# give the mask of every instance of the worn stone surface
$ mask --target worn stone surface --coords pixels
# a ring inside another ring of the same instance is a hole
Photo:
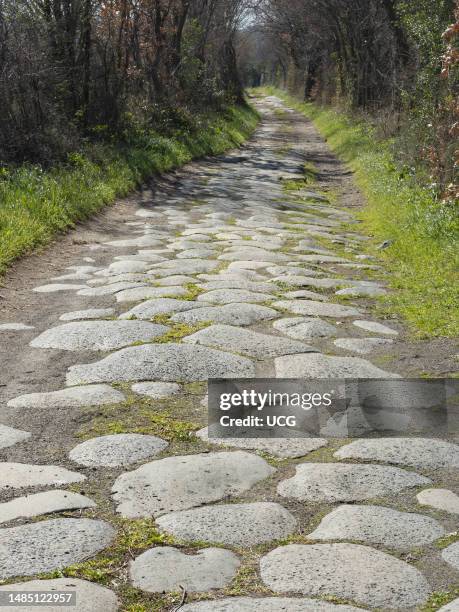
[[[278,493],[284,497],[313,502],[350,502],[366,500],[397,493],[410,488],[430,484],[430,480],[415,473],[392,467],[375,465],[344,464],[330,463],[304,463],[296,466],[296,475],[286,480],[281,481],[278,486]]]
[[[105,351],[123,347],[139,341],[150,341],[168,331],[169,327],[142,321],[101,321],[74,322],[64,324],[46,331],[32,341],[30,346],[40,348],[50,348],[73,351],[86,350],[100,350]]]
[[[279,262],[286,262],[290,259],[288,256],[282,253],[269,251],[268,250],[255,247],[237,247],[237,245],[218,257],[221,260],[234,262],[243,261],[270,262],[278,263]]]
[[[444,561],[445,561],[455,569],[459,571],[459,542],[455,542],[443,550],[441,555]]]
[[[213,304],[221,304],[219,305],[234,303],[262,303],[276,299],[274,295],[240,289],[215,289],[217,290],[208,291],[198,296],[198,301],[204,301]]]
[[[115,311],[111,308],[106,308],[102,309],[90,309],[65,313],[60,316],[59,320],[64,321],[72,321],[85,320],[98,319],[113,316]]]
[[[157,519],[160,529],[182,540],[224,544],[231,546],[251,547],[263,543],[287,537],[296,531],[297,521],[287,510],[277,503],[262,502],[247,504],[234,504],[216,505],[168,514]]]
[[[327,445],[327,440],[322,438],[305,438],[301,437],[295,438],[227,438],[223,438],[209,437],[207,427],[196,432],[196,435],[205,441],[216,445],[261,451],[280,458],[295,458],[304,456],[311,452]]]
[[[276,548],[261,559],[260,566],[262,580],[270,588],[279,593],[295,592],[313,596],[331,595],[375,608],[386,610],[410,608],[419,606],[427,600],[431,590],[424,576],[415,568],[392,556],[362,545],[338,543],[334,544],[302,545],[294,544]]]
[[[314,353],[285,356],[279,357],[275,360],[276,376],[280,378],[300,378],[302,377],[311,378],[389,378],[397,376],[377,367],[364,359],[352,357],[338,357],[325,355]]]
[[[204,592],[225,587],[234,577],[240,564],[238,557],[232,552],[218,548],[209,548],[200,550],[194,554],[185,554],[172,547],[159,547],[148,550],[131,562],[129,570],[132,585],[144,591],[158,593],[184,590],[188,592]]]
[[[280,309],[286,310],[298,315],[325,317],[330,317],[339,319],[358,316],[362,314],[360,311],[355,308],[332,303],[324,303],[319,301],[307,300],[283,300],[273,303],[273,306]]]
[[[18,443],[26,440],[31,437],[31,433],[26,431],[21,430],[9,427],[4,425],[0,425],[0,449],[8,448]]]
[[[187,382],[225,377],[238,378],[244,378],[253,376],[255,372],[253,363],[247,359],[227,353],[204,347],[169,343],[170,344],[146,345],[124,349],[113,354],[100,361],[86,365],[71,366],[67,375],[67,384],[71,385],[85,383],[111,381],[134,381],[153,380]]]
[[[439,609],[438,612],[459,612],[459,598],[457,598]]]
[[[69,608],[75,612],[117,612],[120,605],[116,594],[107,588],[91,582],[75,578],[59,578],[50,580],[36,580],[0,586],[0,594],[2,591],[33,592],[46,592],[44,593],[57,592],[76,593],[77,606]],[[61,605],[56,606],[50,605],[40,605],[38,609],[44,612],[61,612],[67,608]],[[20,605],[20,612],[36,612],[37,606]]]
[[[209,260],[193,259],[185,259],[165,261],[154,265],[151,269],[151,273],[157,276],[177,274],[183,274],[185,275],[190,274],[207,273],[216,269],[219,265],[219,261]]]
[[[171,321],[189,324],[194,324],[209,321],[225,325],[245,326],[254,324],[261,321],[275,318],[278,314],[276,311],[270,308],[256,304],[244,303],[232,303],[216,307],[205,307],[175,314],[171,317]]]
[[[103,296],[114,295],[122,291],[137,288],[145,287],[147,283],[143,281],[136,282],[128,281],[120,281],[122,282],[110,283],[106,283],[101,286],[94,286],[85,288],[78,291],[77,295],[81,296],[92,297],[98,297]]]
[[[353,324],[358,327],[367,331],[379,334],[384,334],[388,335],[397,336],[398,332],[397,331],[377,322],[361,320],[356,320],[358,321],[353,321]]]
[[[188,604],[183,607],[183,612],[357,612],[362,609],[346,605],[338,605],[314,599],[300,598],[270,597],[257,598],[251,597],[231,597],[233,598],[196,602]]]
[[[154,399],[160,399],[169,397],[180,392],[181,386],[176,383],[154,382],[135,383],[132,387],[132,391],[141,395],[144,395]]]
[[[5,324],[0,324],[0,332],[3,331],[22,331],[34,329],[34,326],[30,326],[22,323],[3,323]]]
[[[400,550],[408,550],[426,545],[445,535],[445,530],[439,522],[432,518],[416,513],[401,512],[385,507],[368,505],[342,505],[325,516],[317,528],[308,535],[309,539],[327,541],[348,540],[371,544],[379,544],[389,548]]]
[[[51,283],[53,284],[48,284],[33,288],[33,292],[44,293],[51,293],[65,291],[75,291],[84,290],[88,286],[80,284],[79,285],[66,283]]]
[[[160,298],[158,299],[148,300],[136,306],[119,317],[121,319],[127,319],[134,318],[150,320],[151,319],[158,315],[165,314],[179,313],[194,309],[203,308],[207,305],[206,304],[193,301],[182,300],[170,298]]]
[[[429,506],[436,509],[455,514],[459,514],[459,496],[447,489],[432,488],[430,489],[426,489],[417,494],[417,499],[419,504],[425,506]]]
[[[265,359],[282,355],[296,353],[303,353],[317,350],[312,347],[299,342],[272,335],[269,335],[242,329],[238,327],[225,325],[212,325],[184,338],[182,342],[193,344],[204,345],[245,355],[261,359]]]
[[[115,536],[115,531],[112,526],[105,522],[98,520],[61,518],[0,530],[0,580],[16,576],[26,576],[53,571],[83,561],[109,546]]]
[[[392,464],[431,469],[442,468],[459,468],[459,446],[442,440],[422,438],[380,438],[378,439],[359,439],[343,447],[335,453],[335,457],[342,459],[353,459],[374,460]]]
[[[295,318],[285,318],[277,320],[273,323],[273,327],[277,330],[295,339],[301,340],[305,340],[313,338],[326,338],[336,336],[338,332],[336,327],[318,318],[293,317]]]
[[[75,408],[79,407],[121,403],[125,400],[125,396],[119,391],[105,384],[97,384],[99,385],[79,386],[52,392],[36,393],[23,395],[13,399],[8,402],[8,406],[16,408]]]
[[[256,483],[274,473],[274,469],[261,458],[246,452],[230,452],[212,453],[170,457],[145,464],[136,470],[120,475],[113,486],[114,498],[118,504],[117,511],[127,518],[155,516],[175,511],[183,510],[220,500],[229,495],[237,495],[247,490]]]
[[[115,467],[127,465],[149,458],[159,453],[167,447],[169,443],[155,436],[136,434],[115,434],[90,439],[80,444],[71,450],[68,457],[73,461],[85,466],[106,467]]]
[[[167,297],[181,297],[187,294],[187,289],[180,286],[166,286],[164,287],[140,287],[128,289],[121,291],[116,294],[116,300],[121,303],[128,302],[135,302],[148,299]]]
[[[372,352],[376,349],[380,348],[393,342],[393,339],[383,338],[340,338],[334,341],[335,346],[344,350],[361,354],[367,354]]]
[[[40,486],[50,486],[48,485],[61,486],[76,482],[83,482],[86,478],[84,475],[73,472],[61,467],[48,465],[39,465],[5,462],[0,463],[0,491],[7,489],[17,489]]]
[[[69,510],[73,510],[96,507],[96,504],[90,499],[82,495],[68,491],[62,490],[53,490],[38,493],[16,498],[10,501],[4,503],[0,503],[0,523],[4,523],[10,521],[20,518],[32,518],[40,515]]]

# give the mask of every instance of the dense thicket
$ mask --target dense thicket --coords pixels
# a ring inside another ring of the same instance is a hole
[[[429,166],[431,175],[441,186],[441,190],[446,197],[455,196],[454,179],[459,163],[457,138],[459,134],[459,24],[450,24],[459,21],[459,3],[454,0],[260,0],[256,4],[256,21],[240,37],[240,64],[245,83],[253,85],[274,84],[283,86],[307,99],[337,104],[347,109],[373,112],[387,135],[399,135],[398,148],[405,162],[420,160]]]
[[[196,109],[217,108],[227,102],[241,100],[242,92],[237,72],[233,40],[245,8],[245,0],[0,0],[0,161],[36,160],[47,162],[62,158],[85,138],[102,138],[126,136],[149,127],[162,130],[186,128]]]

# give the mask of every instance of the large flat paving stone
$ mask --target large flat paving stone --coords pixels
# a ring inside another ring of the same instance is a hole
[[[245,279],[234,280],[221,278],[221,280],[215,280],[201,284],[201,288],[207,291],[221,289],[239,289],[264,293],[271,293],[274,288],[267,283],[259,282],[255,282]]]
[[[459,571],[459,542],[455,542],[443,550],[441,555],[444,561],[445,561],[455,569]]]
[[[361,354],[368,354],[377,349],[392,343],[394,340],[387,338],[341,338],[334,341],[335,346],[344,350]]]
[[[265,359],[293,353],[297,353],[314,352],[316,349],[300,342],[272,335],[263,334],[249,330],[233,326],[223,325],[211,325],[211,326],[201,330],[187,337],[183,338],[183,342],[193,344],[202,345],[234,352],[256,358],[261,359]]]
[[[0,491],[10,489],[17,489],[41,486],[60,486],[83,481],[87,478],[84,475],[73,472],[61,467],[49,465],[40,465],[2,462],[0,465]]]
[[[399,332],[385,325],[372,321],[358,320],[353,322],[354,325],[364,330],[379,334],[384,334],[388,335],[397,336]]]
[[[428,599],[431,590],[424,576],[415,568],[392,556],[365,546],[354,544],[336,543],[334,544],[300,545],[294,544],[277,548],[269,553],[261,559],[260,568],[262,580],[271,589],[280,593],[294,592],[312,596],[333,596],[354,601],[360,604],[383,610],[413,608],[422,604]]]
[[[167,442],[158,437],[154,436],[138,434],[115,434],[90,439],[78,445],[70,451],[69,458],[78,464],[90,467],[113,467],[124,466],[135,463],[144,459],[150,458],[158,454],[168,446]]]
[[[224,544],[231,546],[249,547],[287,537],[297,530],[297,522],[293,515],[277,503],[265,502],[247,504],[234,504],[216,505],[168,514],[156,519],[160,529],[182,540]]]
[[[118,504],[117,511],[127,518],[157,516],[175,511],[185,510],[208,503],[218,501],[230,495],[237,495],[248,490],[255,484],[273,474],[276,470],[260,457],[240,451],[169,457],[146,464],[134,471],[125,473],[118,477],[113,486],[114,499]]]
[[[285,318],[277,320],[273,323],[273,327],[277,330],[292,338],[299,340],[304,340],[316,338],[326,338],[335,336],[339,333],[336,327],[318,318],[295,317],[293,318]]]
[[[176,383],[158,382],[145,382],[143,383],[137,383],[132,386],[132,391],[138,394],[146,396],[155,399],[161,399],[170,397],[180,392],[181,386]]]
[[[280,378],[299,378],[303,377],[310,378],[390,378],[397,376],[375,366],[368,361],[361,358],[351,357],[339,357],[324,355],[316,353],[307,353],[309,354],[291,355],[279,357],[275,359],[276,376]]]
[[[260,598],[246,597],[233,597],[231,598],[197,602],[191,603],[186,605],[182,608],[183,612],[358,612],[362,609],[346,605],[338,605],[318,600],[303,598],[267,597]]]
[[[4,425],[0,425],[0,449],[7,448],[12,446],[18,443],[26,440],[31,437],[31,433],[26,431],[21,430],[9,427]]]
[[[420,505],[429,506],[436,509],[454,514],[459,514],[459,496],[447,489],[433,488],[422,490],[417,496],[417,500]]]
[[[133,586],[144,591],[156,593],[179,591],[183,588],[187,592],[204,592],[225,587],[234,577],[240,564],[238,557],[233,552],[217,548],[200,549],[196,554],[185,554],[172,547],[158,547],[147,551],[130,563],[129,572]]]
[[[196,432],[196,435],[205,441],[216,445],[261,451],[280,458],[295,458],[304,456],[311,452],[327,445],[328,441],[322,438],[305,438],[301,437],[295,438],[251,438],[247,437],[239,438],[219,438],[209,437],[207,427]]]
[[[0,523],[4,523],[10,521],[20,518],[31,518],[42,515],[67,510],[73,510],[96,507],[96,504],[92,500],[85,496],[65,490],[52,490],[29,495],[13,499],[10,501],[0,504]]]
[[[211,304],[223,305],[233,303],[261,303],[276,299],[275,295],[239,289],[217,289],[215,290],[208,291],[198,296],[198,301],[204,301]]]
[[[84,290],[88,286],[80,284],[80,285],[65,283],[51,283],[53,284],[48,284],[33,288],[33,292],[44,293],[51,293],[67,291],[75,291]]]
[[[359,310],[355,308],[332,303],[325,303],[320,301],[308,300],[282,300],[274,303],[273,306],[293,313],[298,315],[324,317],[330,317],[339,319],[358,316],[362,314]]]
[[[255,247],[231,247],[230,250],[219,256],[220,260],[233,262],[242,261],[250,261],[271,262],[276,263],[289,261],[289,257],[285,254]]]
[[[98,319],[113,316],[115,312],[113,308],[104,308],[102,309],[89,309],[77,311],[68,312],[60,316],[59,320],[64,321],[70,321],[87,320]]]
[[[133,318],[149,320],[158,315],[165,314],[179,313],[188,311],[188,310],[205,308],[206,304],[194,301],[182,300],[171,298],[160,298],[158,299],[148,300],[136,306],[130,310],[120,315],[119,319],[128,319]]]
[[[457,598],[439,609],[438,612],[459,612],[459,598]]]
[[[400,550],[407,550],[426,545],[445,535],[445,530],[439,522],[432,518],[416,513],[401,512],[385,507],[369,505],[342,505],[325,516],[319,525],[308,537],[313,540],[331,541],[348,540],[369,544],[379,544],[389,548]]]
[[[9,401],[8,406],[16,408],[73,408],[89,406],[96,406],[108,404],[116,404],[124,401],[125,397],[121,392],[105,384],[82,386],[77,386],[53,392],[35,393],[19,396]]]
[[[78,291],[77,295],[89,297],[97,297],[110,295],[114,295],[122,291],[137,288],[146,287],[146,281],[135,282],[129,281],[123,281],[121,282],[107,282],[101,286],[95,286],[87,287]]]
[[[71,322],[48,330],[44,332],[30,343],[31,347],[57,349],[74,351],[85,350],[97,350],[106,351],[124,347],[139,341],[150,341],[164,334],[169,328],[163,325],[159,325],[143,321],[86,321],[84,322]]]
[[[433,469],[442,468],[459,468],[459,445],[436,439],[418,438],[381,438],[379,439],[363,439],[357,440],[341,448],[335,453],[335,457],[342,459],[356,459],[380,461],[397,465],[404,465],[419,468]]]
[[[221,264],[217,261],[211,260],[204,260],[192,258],[192,259],[170,260],[153,265],[150,272],[156,276],[165,276],[175,274],[193,275],[194,274],[207,273],[216,269]]]
[[[225,325],[244,326],[251,325],[261,321],[272,319],[279,315],[276,310],[256,304],[244,303],[232,303],[221,306],[211,307],[194,308],[185,312],[179,312],[171,317],[171,321],[189,324],[194,324],[209,321]],[[201,305],[200,301],[195,304]]]
[[[115,531],[109,523],[98,520],[61,518],[0,530],[0,580],[17,576],[27,576],[56,570],[86,560],[111,544],[115,536]]]
[[[169,297],[173,298],[178,297],[182,297],[188,293],[187,289],[180,286],[173,286],[153,287],[140,287],[128,289],[121,291],[116,294],[116,300],[121,303],[130,302],[135,302],[143,300],[165,297]]]
[[[72,366],[69,370],[67,376],[67,384],[71,385],[84,383],[114,381],[148,381],[152,380],[182,382],[189,382],[203,380],[210,378],[246,378],[255,376],[255,369],[253,363],[247,359],[205,347],[170,343],[168,344],[153,344],[127,348],[113,354],[98,362],[85,365]]]
[[[313,502],[352,502],[366,500],[397,493],[407,489],[430,484],[430,480],[415,473],[392,467],[375,465],[344,464],[328,463],[304,463],[296,466],[296,474],[292,478],[281,481],[278,486],[278,493],[284,497]]]
[[[46,592],[44,593],[57,592],[76,593],[76,597],[77,605],[70,607],[59,605],[39,605],[38,609],[44,612],[60,612],[71,609],[75,612],[117,612],[120,604],[116,595],[109,589],[91,582],[75,578],[59,578],[48,580],[36,580],[0,586],[0,594],[2,591],[27,592]],[[22,612],[36,612],[37,610],[37,605],[29,606],[22,603],[19,609]]]
[[[125,239],[110,241],[106,243],[109,246],[124,248],[133,247],[158,247],[162,246],[163,242],[154,236],[149,235],[145,235],[137,238],[129,239]]]

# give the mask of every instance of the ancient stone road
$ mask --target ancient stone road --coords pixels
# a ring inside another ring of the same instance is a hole
[[[455,493],[459,463],[459,447],[449,441],[405,438],[344,440],[327,437],[284,440],[208,440],[206,428],[205,380],[216,377],[389,377],[398,375],[382,368],[384,354],[397,342],[399,328],[374,319],[370,310],[371,300],[388,289],[366,277],[376,264],[361,253],[363,240],[351,214],[307,186],[296,192],[284,189],[285,181],[301,180],[308,147],[327,152],[319,138],[307,139],[305,120],[272,97],[259,103],[264,119],[252,141],[235,153],[191,165],[157,190],[153,201],[140,201],[122,227],[81,248],[81,262],[30,290],[39,296],[49,324],[41,327],[19,317],[0,330],[22,340],[28,358],[11,355],[12,363],[31,363],[36,373],[19,372],[6,388],[8,404],[0,411],[0,524],[0,590],[77,590],[77,611],[172,610],[180,598],[167,593],[187,592],[183,612],[407,610],[421,610],[434,592],[453,592],[459,581],[459,544],[456,537],[459,498]],[[157,546],[134,542],[123,549],[120,539],[128,525],[145,530],[143,519],[154,519],[164,539]],[[104,567],[104,559],[115,559],[102,583],[87,569]],[[93,566],[83,565],[70,577],[58,571],[93,558]],[[459,611],[459,599],[440,610]],[[130,608],[134,592],[139,607]],[[46,371],[53,372],[45,389]]]

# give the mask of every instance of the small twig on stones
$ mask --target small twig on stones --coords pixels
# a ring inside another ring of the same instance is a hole
[[[180,603],[170,611],[172,612],[176,612],[180,609],[182,608],[185,603],[187,597],[187,593],[184,587],[180,585],[179,585],[182,591],[182,595]]]

